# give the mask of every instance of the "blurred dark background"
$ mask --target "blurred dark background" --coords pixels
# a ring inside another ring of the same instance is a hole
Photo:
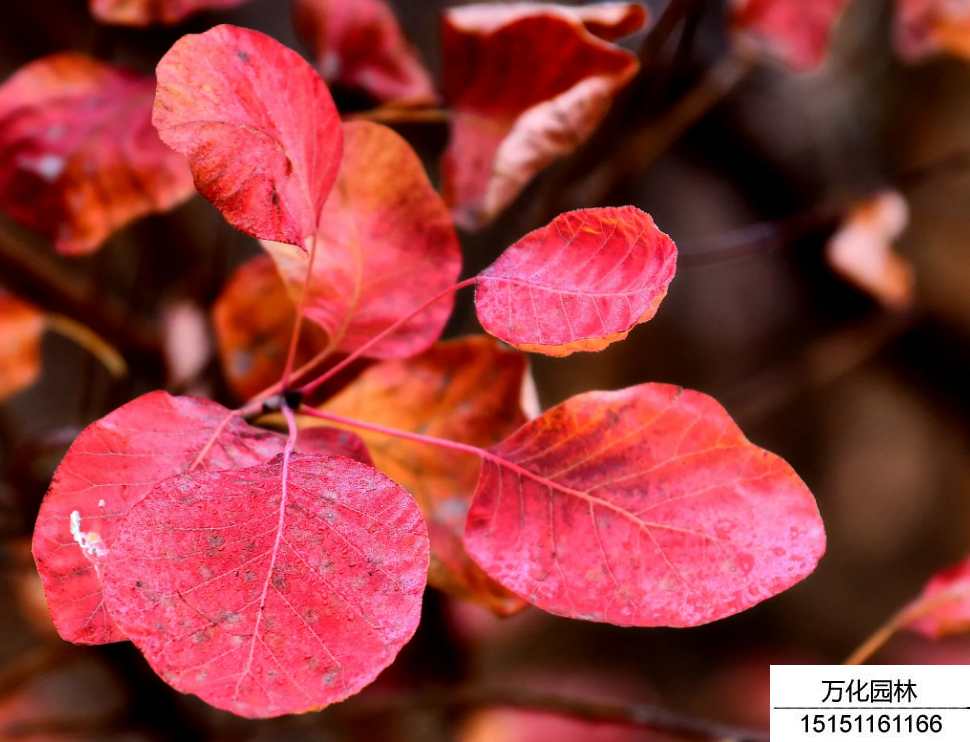
[[[606,127],[579,155],[550,167],[489,229],[463,236],[467,276],[476,273],[524,233],[545,223],[548,210],[631,203],[649,212],[680,247],[681,268],[657,317],[602,353],[534,359],[534,370],[544,408],[582,391],[660,380],[706,391],[724,404],[752,440],[786,458],[814,491],[829,535],[828,553],[813,576],[794,588],[740,615],[696,629],[627,629],[556,618],[533,609],[503,621],[430,591],[420,633],[376,686],[381,690],[472,679],[558,689],[582,696],[654,701],[684,712],[766,728],[769,663],[837,662],[920,589],[932,573],[970,552],[970,173],[963,165],[970,150],[970,64],[944,56],[909,65],[895,57],[891,43],[892,6],[889,1],[859,0],[845,14],[822,69],[799,76],[765,60],[715,96],[704,115],[642,170],[631,173],[616,141],[653,123],[729,52],[725,6],[717,0],[694,0],[688,18],[656,54]],[[63,645],[50,628],[28,550],[32,519],[60,456],[80,428],[137,394],[162,383],[162,367],[152,369],[151,348],[165,304],[187,299],[207,311],[231,269],[260,248],[232,229],[198,197],[172,214],[142,219],[87,259],[56,258],[49,244],[0,215],[0,251],[27,251],[94,301],[109,295],[132,331],[144,329],[150,338],[134,379],[118,385],[82,351],[54,335],[44,341],[44,374],[37,385],[0,405],[0,524],[3,540],[0,609],[0,723],[23,707],[48,709],[18,734],[46,733],[44,739],[461,740],[468,742],[547,739],[554,722],[537,731],[512,714],[455,715],[420,711],[361,720],[327,712],[271,722],[242,722],[167,689],[129,644],[86,649]],[[0,9],[0,79],[44,54],[71,48],[149,71],[177,37],[224,21],[261,30],[297,49],[285,0],[256,0],[231,12],[199,15],[177,29],[132,30],[97,26],[82,0],[33,0]],[[898,248],[916,269],[915,309],[891,313],[835,276],[823,258],[823,246],[848,203],[886,187],[900,188],[910,203],[911,220]],[[438,23],[439,0],[396,0],[400,21],[439,80]],[[888,662],[968,662],[970,642],[960,637],[937,642],[902,634],[876,658]],[[398,126],[422,156],[434,180],[448,130],[441,124]],[[478,331],[468,297],[461,297],[449,335]],[[0,263],[0,285],[40,302],[22,275]],[[658,739],[654,734],[601,728],[575,739]],[[343,111],[366,104],[357,97],[337,95]],[[213,366],[214,391],[224,402],[229,399]],[[622,43],[640,49],[643,33]],[[649,0],[656,15],[667,1]]]

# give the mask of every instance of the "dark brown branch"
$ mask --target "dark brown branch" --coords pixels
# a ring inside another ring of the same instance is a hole
[[[60,664],[75,652],[75,646],[57,640],[54,644],[42,646],[17,657],[0,671],[0,698],[5,698],[17,690],[32,679],[46,671]]]
[[[815,340],[795,358],[779,363],[759,373],[724,397],[725,405],[742,426],[757,423],[778,411],[808,392],[830,384],[857,368],[918,323],[918,312],[886,312],[880,311],[855,323]]]
[[[665,44],[677,26],[692,10],[699,0],[670,0],[644,39],[638,54],[641,64],[645,68],[655,65]]]
[[[741,82],[754,67],[754,61],[748,57],[730,54],[711,66],[697,83],[660,116],[648,125],[628,135],[616,149],[623,154],[623,167],[614,169],[610,179],[604,179],[603,194],[596,194],[600,199],[608,197],[611,190],[624,180],[638,175],[646,170],[652,163],[721,101]]]
[[[412,108],[384,106],[368,110],[347,114],[342,118],[349,121],[368,121],[390,125],[397,124],[419,124],[423,123],[442,124],[449,124],[453,115],[452,111],[448,109],[432,108]]]
[[[461,710],[491,706],[498,706],[550,713],[588,721],[665,731],[692,738],[738,742],[769,742],[768,732],[735,727],[673,712],[651,704],[627,704],[593,701],[528,689],[501,687],[467,686],[450,689],[433,689],[404,695],[359,697],[327,711],[336,719],[345,720],[376,715],[393,714],[421,709],[440,710]]]
[[[558,185],[554,188],[549,186],[535,222],[543,225],[563,211],[576,207],[574,189],[562,188],[559,184],[566,182],[581,183],[584,205],[606,204],[620,186],[643,173],[652,163],[721,101],[743,80],[754,66],[754,61],[748,57],[730,54],[711,66],[694,86],[651,122],[635,130],[623,132],[618,126],[609,127],[613,114],[597,134],[560,167],[560,172],[549,181]],[[618,104],[615,110],[623,114]]]
[[[745,259],[781,248],[809,233],[835,229],[853,204],[861,199],[854,199],[849,201],[825,202],[810,207],[789,217],[773,222],[760,222],[695,240],[680,242],[682,253],[678,261],[678,269],[688,269]],[[897,188],[906,194],[950,177],[957,177],[970,173],[970,150],[954,150],[933,161],[900,174],[894,181]]]
[[[127,360],[152,380],[159,380],[161,371],[161,349],[160,339],[155,329],[129,316],[120,302],[110,297],[99,295],[89,289],[88,285],[67,271],[20,235],[7,217],[0,216],[0,273],[5,287],[47,311],[64,315],[82,323],[121,351]]]

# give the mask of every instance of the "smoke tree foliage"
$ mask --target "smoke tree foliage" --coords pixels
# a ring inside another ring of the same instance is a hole
[[[540,170],[587,141],[639,68],[638,57],[614,42],[651,23],[642,5],[617,2],[585,7],[526,4],[468,6],[449,10],[442,20],[445,73],[441,94],[382,1],[294,0],[298,27],[320,69],[263,33],[224,24],[178,40],[159,62],[155,79],[72,52],[33,61],[0,86],[0,208],[71,256],[96,251],[112,233],[145,214],[169,210],[198,191],[238,230],[260,240],[264,252],[235,271],[212,309],[226,381],[247,402],[234,410],[200,397],[151,391],[115,409],[80,432],[57,470],[37,517],[32,549],[57,631],[68,641],[87,645],[131,640],[167,684],[219,708],[253,719],[303,712],[341,701],[371,683],[415,634],[427,584],[508,615],[529,605],[572,619],[642,627],[690,627],[732,616],[807,578],[825,551],[825,533],[813,496],[787,462],[749,442],[719,402],[701,393],[658,382],[581,394],[543,412],[523,403],[528,352],[556,357],[602,350],[657,314],[675,273],[678,249],[646,213],[628,205],[565,212],[512,244],[486,269],[464,281],[456,224],[470,230],[492,222]],[[734,40],[802,69],[822,63],[828,38],[847,2],[739,1],[730,5]],[[369,92],[386,113],[446,102],[451,138],[443,156],[440,196],[407,140],[375,120],[341,119],[329,83]],[[0,296],[0,395],[13,394],[36,378],[44,314],[15,296]],[[937,635],[967,626],[967,566],[944,572],[891,625]],[[912,57],[937,51],[966,55],[944,3],[897,1],[899,53]],[[239,5],[241,0],[122,2],[91,0],[90,10],[105,22],[137,26],[178,23],[195,12]],[[485,335],[440,342],[457,291],[468,288]],[[512,55],[533,73],[517,87],[503,82]],[[354,374],[336,393],[322,393],[340,373]]]

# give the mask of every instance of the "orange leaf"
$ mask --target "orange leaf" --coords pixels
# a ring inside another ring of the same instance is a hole
[[[677,251],[672,239],[658,230],[650,216],[632,206],[581,210],[562,214],[545,227],[528,234],[505,251],[496,262],[478,275],[475,300],[479,321],[488,332],[519,349],[563,357],[577,351],[597,351],[625,337],[635,325],[652,319],[674,275]]]
[[[915,60],[934,53],[943,52],[970,60],[970,3],[966,0],[899,0],[895,27],[896,45],[900,55],[909,60]]]
[[[720,404],[703,394],[663,384],[644,384],[615,392],[590,392],[570,399],[520,428],[514,435],[488,451],[466,524],[465,545],[470,555],[494,579],[538,607],[558,615],[623,625],[684,627],[702,624],[737,613],[790,587],[811,573],[825,549],[825,534],[815,501],[805,485],[782,459],[748,442]]]
[[[920,595],[903,610],[900,621],[902,626],[923,634],[931,638],[937,638],[950,634],[966,632],[970,627],[970,557],[937,573],[928,583]]]
[[[230,388],[241,399],[248,399],[279,381],[283,372],[296,318],[296,309],[272,259],[266,255],[258,255],[237,268],[230,277],[213,307],[213,322],[224,372]],[[326,337],[320,328],[310,323],[303,323],[294,367],[300,368],[326,346]]]
[[[732,22],[735,31],[741,41],[759,47],[797,71],[807,71],[818,66],[824,60],[832,30],[849,0],[734,0]]]
[[[223,10],[233,8],[249,0],[89,0],[91,13],[102,22],[110,24],[145,27],[156,24],[174,25],[201,11],[210,10]]]
[[[431,104],[435,101],[434,83],[414,49],[405,38],[391,8],[382,0],[293,0],[293,15],[296,33],[310,50],[324,79],[364,91],[378,101],[407,105]]]
[[[635,75],[639,67],[637,57],[595,36],[633,31],[646,21],[646,12],[636,3],[615,3],[593,10],[534,4],[517,6],[477,5],[451,9],[445,12],[443,30],[444,92],[454,109],[452,136],[443,160],[443,192],[460,226],[474,228],[486,224],[511,203],[531,178],[557,158],[573,151],[590,136],[606,114],[616,93]]]
[[[38,378],[41,369],[40,342],[44,327],[44,319],[42,314],[32,306],[8,294],[0,292],[0,401],[31,385]]]
[[[169,210],[194,194],[191,175],[183,157],[162,144],[150,121],[155,88],[154,79],[108,66],[79,53],[67,52],[40,59],[21,69],[0,88],[0,206],[17,220],[54,238],[56,248],[63,254],[76,255],[93,252],[114,232],[145,214]]]
[[[432,187],[416,154],[403,138],[385,126],[359,120],[344,124],[345,151],[335,187],[321,214],[305,316],[327,330],[333,349],[350,353],[439,292],[454,284],[461,269],[461,252],[448,210]],[[453,298],[441,299],[366,352],[372,358],[406,357],[423,351],[437,340],[452,310]],[[299,298],[310,262],[306,257],[289,246],[264,241],[263,246],[273,255],[293,297]]]
[[[481,336],[437,344],[427,352],[411,359],[381,362],[365,370],[355,381],[323,406],[322,410],[367,422],[481,447],[491,446],[517,429],[526,420],[519,403],[527,366],[524,355],[504,349],[491,338]],[[505,616],[524,606],[523,602],[492,581],[467,557],[459,536],[480,469],[480,460],[474,456],[364,431],[359,433],[365,441],[377,467],[412,493],[428,519],[433,561],[428,582],[460,598],[478,601]]]
[[[903,196],[895,191],[884,191],[853,205],[838,230],[828,241],[825,254],[827,262],[839,275],[889,308],[905,308],[913,303],[913,273],[910,264],[892,249],[893,243],[903,232],[908,221],[908,206]]]

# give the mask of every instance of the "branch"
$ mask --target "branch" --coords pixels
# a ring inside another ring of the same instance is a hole
[[[543,225],[563,211],[575,207],[575,188],[562,188],[560,183],[581,183],[584,204],[606,204],[620,185],[644,172],[652,163],[713,108],[734,90],[754,67],[753,59],[735,54],[728,54],[710,67],[696,84],[662,113],[644,126],[624,133],[618,124],[611,126],[612,116],[602,124],[596,135],[564,162],[555,178],[550,178],[545,202],[538,207],[536,222]],[[613,103],[616,111],[624,111],[621,100]]]
[[[881,626],[858,647],[852,653],[842,664],[847,665],[859,665],[863,664],[884,645],[901,627],[903,623],[903,617],[901,613],[897,613]]]
[[[839,329],[814,341],[792,359],[781,362],[755,375],[725,396],[725,405],[736,419],[749,426],[765,419],[808,392],[828,385],[855,369],[878,353],[881,349],[916,325],[920,318],[917,312],[886,312],[880,311],[848,326]]]
[[[670,732],[691,738],[737,742],[769,742],[768,732],[734,727],[678,713],[650,704],[627,704],[586,700],[540,691],[518,688],[475,686],[465,686],[452,689],[430,689],[409,694],[359,698],[331,708],[328,712],[339,719],[349,719],[399,713],[416,709],[447,710],[464,710],[487,706],[509,707],[560,715],[588,721]]]
[[[599,199],[606,198],[617,184],[646,170],[652,163],[721,101],[741,82],[754,67],[754,59],[736,54],[729,54],[711,66],[699,81],[658,118],[643,128],[632,133],[619,144],[617,151],[623,154],[621,166],[614,169],[604,183],[601,193],[596,194]]]
[[[160,380],[162,371],[160,338],[156,329],[133,319],[119,302],[111,297],[100,296],[85,283],[45,256],[42,251],[19,236],[6,217],[0,219],[0,272],[4,285],[14,292],[51,313],[62,314],[82,324],[114,346],[120,349],[130,363],[139,367],[149,380]]]
[[[651,67],[656,64],[663,48],[669,38],[679,23],[693,11],[697,0],[670,0],[645,38],[637,55],[643,68]]]
[[[427,123],[446,124],[450,122],[452,117],[452,111],[447,109],[425,108],[412,109],[403,107],[385,106],[368,110],[347,114],[344,118],[349,121],[361,120],[385,124],[416,124]]]
[[[45,326],[48,330],[56,333],[72,341],[86,350],[102,364],[115,379],[122,378],[128,374],[127,364],[119,351],[98,335],[82,324],[64,315],[49,313],[44,315]]]

